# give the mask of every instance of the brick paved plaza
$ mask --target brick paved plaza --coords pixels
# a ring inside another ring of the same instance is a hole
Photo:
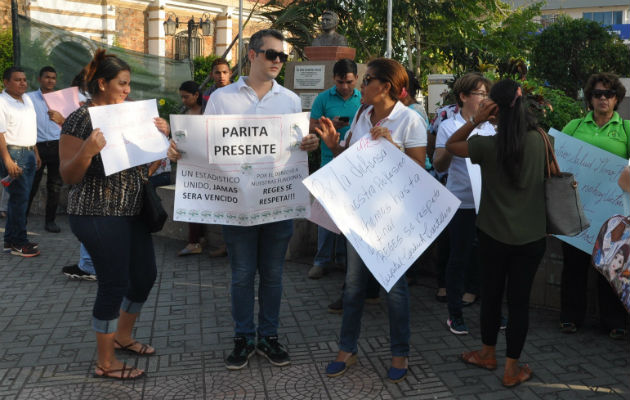
[[[411,286],[412,332],[409,378],[397,385],[389,383],[384,379],[390,361],[386,304],[366,306],[360,343],[359,362],[340,378],[328,379],[323,372],[326,364],[334,358],[341,317],[326,312],[326,305],[337,297],[342,284],[343,273],[335,272],[318,281],[306,279],[309,265],[293,262],[286,263],[280,333],[281,341],[288,344],[293,364],[283,368],[273,367],[265,360],[255,355],[247,368],[232,373],[224,368],[223,359],[232,348],[232,325],[229,302],[229,270],[227,258],[211,259],[206,254],[181,258],[174,256],[184,242],[156,237],[155,244],[159,272],[157,282],[138,322],[136,338],[156,346],[158,355],[151,357],[121,357],[147,370],[148,378],[124,383],[94,378],[95,338],[90,326],[96,283],[68,280],[60,271],[62,266],[78,261],[78,242],[71,234],[65,217],[57,218],[63,233],[53,234],[43,231],[43,217],[31,217],[29,239],[40,243],[41,256],[29,259],[0,254],[0,399],[126,400],[131,399],[181,400],[204,399],[554,399],[630,399],[630,341],[613,341],[598,331],[594,320],[576,335],[564,335],[557,332],[557,312],[535,309],[530,314],[531,325],[522,360],[529,363],[535,375],[532,380],[512,390],[501,387],[504,358],[499,358],[499,369],[491,372],[464,365],[458,358],[459,353],[480,345],[478,304],[464,310],[471,335],[458,337],[446,332],[446,306],[434,300],[435,283],[433,278],[422,278],[420,286]],[[498,353],[503,355],[505,342],[499,338]]]

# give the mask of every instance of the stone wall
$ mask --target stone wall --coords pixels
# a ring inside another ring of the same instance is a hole
[[[120,6],[116,10],[116,31],[115,44],[123,48],[137,51],[143,53],[148,52],[148,13],[146,9],[134,8],[128,8]]]

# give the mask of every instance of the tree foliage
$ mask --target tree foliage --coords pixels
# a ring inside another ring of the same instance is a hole
[[[392,35],[393,58],[397,59],[416,72],[460,72],[488,68],[502,65],[511,57],[523,57],[527,55],[537,27],[532,18],[540,12],[540,4],[514,10],[500,0],[396,0],[393,4],[394,21]],[[291,36],[288,41],[293,45],[299,58],[303,57],[302,49],[311,43],[313,37],[318,31],[318,22],[322,12],[327,9],[335,11],[340,17],[339,32],[347,37],[350,46],[357,49],[357,61],[362,62],[385,54],[387,29],[387,0],[331,0],[315,2],[308,0],[270,0],[263,10],[263,15],[267,17],[275,28],[290,32]]]
[[[11,31],[8,29],[0,31],[0,73],[4,72],[4,70],[13,65],[13,57],[12,36]],[[0,80],[0,87],[2,87],[2,83]]]
[[[547,81],[552,87],[562,90],[570,97],[577,98],[579,89],[583,87],[591,74],[599,72],[611,72],[621,75],[630,75],[630,49],[623,44],[616,35],[610,34],[603,26],[596,22],[579,19],[571,19],[567,17],[561,17],[557,22],[549,26],[536,38],[530,59],[531,63],[531,75]]]

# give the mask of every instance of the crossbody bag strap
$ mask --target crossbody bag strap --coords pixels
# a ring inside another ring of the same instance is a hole
[[[545,148],[546,177],[555,176],[560,175],[560,170],[555,153],[555,152],[547,134],[542,128],[538,127],[537,129],[540,134],[544,144]]]

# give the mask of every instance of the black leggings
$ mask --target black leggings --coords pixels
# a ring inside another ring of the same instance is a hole
[[[522,245],[509,245],[496,240],[479,230],[478,235],[482,265],[481,313],[481,328],[483,345],[496,346],[500,324],[502,303],[504,289],[507,281],[508,322],[506,332],[506,340],[507,344],[506,357],[518,359],[523,348],[528,329],[528,315],[530,292],[537,269],[546,249],[546,238]]]

